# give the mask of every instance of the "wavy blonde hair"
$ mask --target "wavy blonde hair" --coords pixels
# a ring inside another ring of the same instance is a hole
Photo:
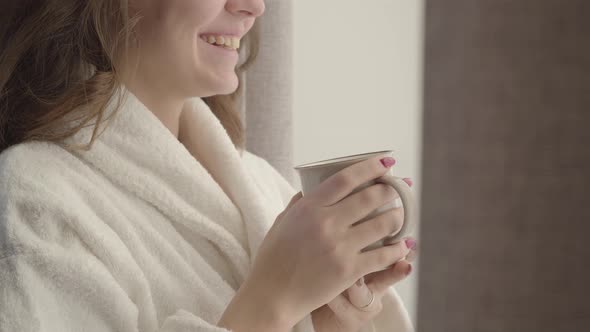
[[[84,127],[94,126],[92,137],[84,149],[90,149],[97,136],[98,126],[107,119],[103,119],[107,104],[121,88],[121,76],[129,68],[125,68],[129,44],[135,41],[134,28],[141,17],[128,18],[128,0],[71,0],[63,1],[41,0],[20,0],[16,1],[3,1],[0,8],[0,153],[11,146],[24,142],[36,140],[50,141],[61,144],[62,140],[75,134]],[[237,149],[244,149],[245,141],[244,129],[237,108],[242,91],[244,72],[257,57],[259,41],[259,30],[257,22],[246,37],[240,50],[246,60],[236,68],[240,83],[238,89],[234,93],[203,98],[227,131]],[[120,109],[121,97],[116,112]]]

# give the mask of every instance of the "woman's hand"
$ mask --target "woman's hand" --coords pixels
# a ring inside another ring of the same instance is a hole
[[[388,269],[370,274],[360,279],[356,283],[327,304],[315,310],[311,313],[314,329],[318,332],[358,332],[382,311],[382,304],[381,299],[386,293],[388,288],[401,281],[411,274],[412,268],[411,262],[415,259],[417,253],[415,245],[412,250],[405,259],[394,264]],[[368,303],[372,304],[362,309],[358,308]],[[371,301],[371,291],[374,297],[372,303]]]
[[[315,331],[318,332],[358,332],[382,311],[382,304],[381,299],[386,293],[388,288],[407,277],[412,270],[410,262],[406,260],[401,260],[388,269],[367,275],[366,277],[359,279],[356,284],[347,289],[347,291],[340,294],[329,303],[313,311],[311,315]],[[368,303],[372,304],[362,309],[358,308]],[[372,302],[371,302],[371,291],[374,297]],[[360,303],[355,305],[353,303]]]
[[[380,162],[387,155],[379,155],[354,164],[330,176],[304,196],[300,192],[294,196],[283,212],[279,214],[256,253],[250,273],[220,319],[219,325],[230,329],[259,331],[268,330],[276,331],[289,329],[315,309],[331,301],[362,277],[383,270],[405,258],[411,251],[403,241],[363,252],[362,249],[401,229],[401,224],[395,216],[397,211],[387,211],[357,225],[355,223],[376,209],[396,199],[397,193],[392,186],[380,182],[353,193],[360,185],[387,174],[392,162]],[[255,312],[265,310],[263,314]]]
[[[408,248],[412,249],[404,260],[399,261],[385,270],[372,273],[360,278],[356,283],[331,301],[312,312],[312,320],[314,325],[314,329],[318,332],[358,332],[382,311],[382,304],[381,299],[386,293],[389,287],[409,276],[412,270],[411,262],[417,257],[417,248],[415,239],[409,238],[405,240]],[[411,187],[412,183],[410,179],[404,179]],[[403,211],[399,217],[403,220]]]

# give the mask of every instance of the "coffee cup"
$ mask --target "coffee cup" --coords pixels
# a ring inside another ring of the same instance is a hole
[[[353,225],[357,225],[391,209],[396,208],[403,207],[404,211],[404,220],[401,229],[396,233],[389,235],[365,248],[364,251],[371,250],[387,244],[398,242],[409,235],[415,226],[416,206],[412,191],[408,184],[400,178],[393,175],[393,168],[390,168],[385,175],[379,177],[364,183],[352,191],[349,196],[367,187],[379,183],[386,184],[392,186],[400,196],[401,202],[399,198],[376,209]],[[329,177],[354,164],[378,155],[393,157],[393,150],[385,150],[359,154],[343,156],[299,165],[294,167],[300,177],[302,189],[301,190],[304,196]]]

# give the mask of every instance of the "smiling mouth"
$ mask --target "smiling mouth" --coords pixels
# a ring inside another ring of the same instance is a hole
[[[199,37],[204,41],[211,45],[230,50],[238,50],[240,46],[240,39],[236,37],[230,36],[221,36],[207,35],[203,35]]]
[[[215,50],[215,52],[219,52],[219,55],[227,54],[230,55],[234,55],[232,54],[238,55],[238,51],[234,49],[223,46],[217,45],[208,44],[208,42],[205,47]]]

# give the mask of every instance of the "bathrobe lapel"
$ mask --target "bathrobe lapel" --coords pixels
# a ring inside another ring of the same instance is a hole
[[[116,114],[89,151],[76,152],[80,157],[99,169],[114,182],[154,206],[174,223],[179,223],[215,244],[231,264],[236,278],[240,283],[245,280],[258,247],[276,216],[277,207],[270,208],[247,171],[239,153],[221,123],[202,99],[193,97],[187,104],[184,110],[193,112],[195,123],[194,127],[201,139],[193,144],[190,151],[174,136],[154,114],[129,91],[128,97],[123,100],[122,109]],[[91,134],[91,128],[85,128],[66,142],[81,144],[88,142]],[[108,116],[115,108],[118,98],[113,98],[107,109]]]

